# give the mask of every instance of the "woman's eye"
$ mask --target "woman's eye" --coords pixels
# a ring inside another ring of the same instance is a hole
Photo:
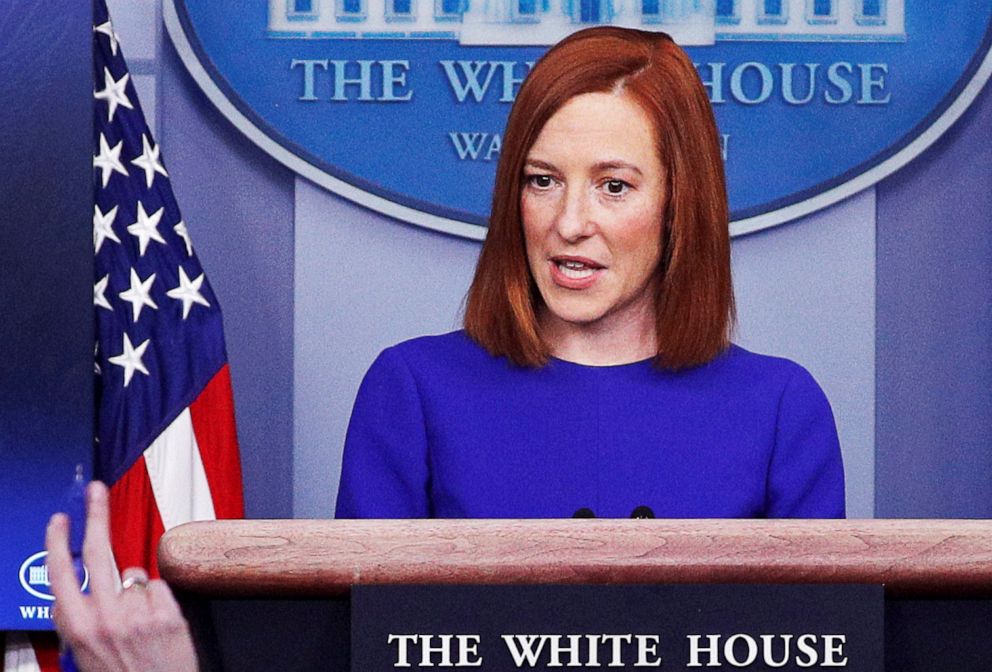
[[[553,178],[549,175],[532,175],[527,177],[527,180],[530,184],[538,189],[549,189],[554,183]]]
[[[627,183],[621,180],[614,180],[616,179],[606,181],[604,186],[608,194],[613,195],[622,195],[630,187]]]

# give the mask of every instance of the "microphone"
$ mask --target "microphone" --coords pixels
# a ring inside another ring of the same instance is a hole
[[[70,520],[70,534],[69,545],[75,571],[79,582],[85,587],[85,569],[82,559],[82,549],[85,532],[86,511],[85,496],[85,484],[83,472],[83,467],[80,463],[76,468],[75,475],[66,497],[66,511]],[[59,665],[62,672],[77,672],[77,668],[71,649],[60,640]]]
[[[640,505],[633,510],[630,517],[634,519],[654,519],[655,515],[652,509],[645,505]]]
[[[572,517],[575,518],[594,518],[596,517],[594,513],[590,508],[586,507],[581,507],[575,511]]]

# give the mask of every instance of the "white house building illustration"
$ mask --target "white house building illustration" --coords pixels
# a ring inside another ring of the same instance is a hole
[[[871,42],[905,42],[905,11],[904,0],[715,0],[716,41],[752,41]]]
[[[613,25],[669,32],[682,45],[703,45],[721,41],[893,42],[905,41],[905,0],[269,0],[269,37],[287,39],[368,38],[391,39],[451,39],[467,45],[551,45],[572,32],[593,25]]]

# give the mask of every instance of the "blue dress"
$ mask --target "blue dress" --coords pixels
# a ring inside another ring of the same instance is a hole
[[[461,331],[407,341],[381,352],[361,384],[347,433],[336,515],[340,518],[564,518],[585,507],[599,517],[628,518],[636,507],[647,506],[658,518],[740,518],[781,517],[833,518],[844,517],[844,477],[835,423],[825,395],[806,369],[788,360],[755,354],[734,345],[708,365],[677,373],[659,371],[648,361],[616,366],[593,367],[554,359],[541,369],[520,368],[487,353]]]

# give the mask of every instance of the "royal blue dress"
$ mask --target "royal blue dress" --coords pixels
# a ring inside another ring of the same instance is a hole
[[[338,518],[564,518],[585,507],[598,517],[626,518],[638,507],[648,507],[658,518],[753,518],[770,517],[838,518],[844,516],[844,477],[835,423],[826,396],[806,369],[788,360],[755,354],[735,346],[707,365],[677,373],[659,371],[648,361],[599,368],[553,359],[542,369],[521,368],[487,353],[461,331],[406,341],[381,353],[361,384],[347,434],[336,514]]]

